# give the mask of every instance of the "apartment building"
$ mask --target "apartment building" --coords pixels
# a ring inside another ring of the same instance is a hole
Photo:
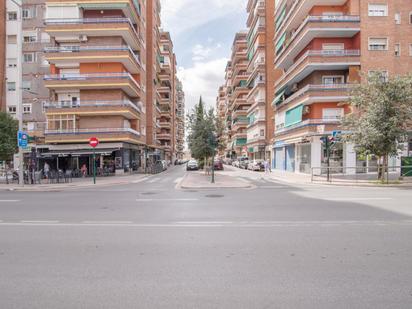
[[[160,31],[160,53],[159,57],[160,65],[160,72],[158,76],[159,82],[159,86],[158,91],[159,95],[160,117],[158,118],[159,126],[156,137],[160,141],[160,145],[164,151],[164,158],[169,161],[173,162],[176,158],[176,125],[176,93],[177,89],[176,70],[176,59],[173,50],[173,44],[169,32]]]
[[[216,99],[216,116],[222,124],[223,128],[223,132],[218,132],[218,139],[222,142],[226,142],[228,138],[227,137],[227,129],[225,124],[226,112],[226,87],[224,86],[220,86],[219,88],[218,95]],[[226,153],[224,149],[219,149],[218,155],[219,157],[223,157],[227,154]]]
[[[250,107],[247,113],[248,120],[247,135],[247,151],[250,159],[269,159],[271,154],[271,140],[273,136],[273,121],[274,113],[271,104],[271,99],[274,95],[274,82],[275,78],[274,59],[274,46],[273,42],[274,30],[274,25],[272,21],[274,20],[275,5],[274,1],[262,0],[249,0],[247,6],[248,17],[247,22],[247,26],[249,30],[247,38],[248,52],[248,65],[247,70],[249,77],[247,82],[249,90],[247,101]]]
[[[129,171],[136,171],[144,166],[146,136],[142,134],[145,130],[145,89],[146,81],[145,66],[146,62],[145,37],[146,8],[142,2],[134,1],[127,1],[120,3],[116,1],[96,1],[92,3],[82,0],[73,1],[69,0],[53,1],[46,1],[46,31],[52,39],[54,46],[47,48],[46,59],[50,64],[50,74],[44,77],[45,85],[50,91],[50,99],[46,108],[47,126],[44,139],[49,151],[42,156],[57,157],[51,168],[77,169],[85,165],[90,172],[92,164],[92,151],[88,143],[90,137],[99,137],[100,143],[96,150],[99,168],[118,173]]]
[[[412,2],[399,0],[374,1],[352,0],[281,0],[276,3],[275,29],[275,64],[284,74],[276,80],[273,107],[275,111],[275,126],[273,144],[273,168],[310,174],[312,168],[318,168],[326,165],[326,153],[325,146],[321,141],[321,137],[340,130],[342,116],[351,111],[347,103],[352,85],[365,81],[365,77],[373,72],[381,72],[382,78],[410,73],[412,66]],[[352,144],[347,143],[338,143],[331,153],[331,167],[338,167],[376,167],[376,159],[372,157],[367,158],[357,155]]]
[[[227,92],[230,97],[228,108],[228,118],[231,134],[231,139],[229,142],[230,156],[234,157],[247,155],[247,134],[248,120],[247,116],[250,105],[247,99],[249,93],[249,89],[247,83],[249,76],[247,70],[248,66],[247,51],[247,31],[237,32],[233,44],[230,64],[228,67],[227,77],[231,80],[230,82],[231,86],[229,87]]]
[[[182,82],[179,80],[177,80],[176,103],[176,122],[175,126],[176,134],[176,158],[181,160],[184,158],[185,142],[185,96]]]

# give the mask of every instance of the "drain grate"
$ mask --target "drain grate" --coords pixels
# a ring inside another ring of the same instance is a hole
[[[214,194],[209,194],[211,195],[207,195],[204,197],[211,198],[220,198],[224,197],[224,195]]]

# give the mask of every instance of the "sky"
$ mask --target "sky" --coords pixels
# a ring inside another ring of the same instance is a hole
[[[246,8],[247,0],[161,0],[162,10],[162,28],[171,33],[177,58],[178,76],[182,81],[186,97],[186,110],[191,110],[199,100],[201,94],[204,101],[209,106],[215,107],[218,89],[224,82],[226,64],[231,54],[231,48],[235,33],[246,28]]]

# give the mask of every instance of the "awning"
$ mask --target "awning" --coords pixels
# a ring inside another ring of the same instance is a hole
[[[57,157],[65,157],[69,156],[76,157],[89,155],[93,155],[93,151],[85,150],[73,150],[69,151],[55,151],[40,153],[40,157],[44,158]],[[112,154],[112,152],[117,150],[119,149],[96,149],[95,152],[96,155],[101,155],[108,156]]]
[[[285,127],[288,127],[298,123],[302,122],[303,109],[303,105],[300,105],[287,111],[285,117]]]
[[[281,37],[276,44],[276,48],[275,52],[277,53],[282,49],[283,45],[286,40],[286,31]]]

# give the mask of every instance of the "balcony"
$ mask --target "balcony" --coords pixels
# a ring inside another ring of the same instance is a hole
[[[347,101],[350,96],[350,92],[355,85],[353,84],[328,84],[322,85],[308,85],[301,89],[296,92],[287,98],[283,100],[278,97],[272,102],[272,106],[278,110],[293,104],[294,105],[302,104],[307,105],[314,103],[331,102],[340,102]]]
[[[136,144],[139,143],[140,136],[139,132],[130,128],[91,128],[87,129],[78,129],[56,130],[45,130],[45,142],[49,144],[64,143],[88,143],[91,137],[97,137],[100,142],[111,142],[118,141],[134,143]]]
[[[139,119],[141,112],[141,108],[135,104],[129,101],[78,101],[74,102],[70,101],[62,101],[58,102],[47,102],[45,105],[46,111],[46,115],[62,115],[66,114],[86,116],[99,116],[116,115],[120,115],[128,119]]]
[[[300,131],[305,131],[299,133],[304,133],[310,135],[315,135],[319,134],[318,131],[318,126],[324,126],[325,131],[328,132],[335,129],[341,122],[341,118],[322,118],[320,119],[308,119],[293,125],[286,127],[277,127],[275,131],[275,137],[279,137],[287,134],[291,132]]]
[[[248,11],[249,15],[247,21],[247,27],[250,28],[252,28],[251,27],[259,16],[265,16],[265,2],[260,0],[258,1],[254,0],[254,1],[248,5]]]
[[[172,135],[170,134],[172,133],[158,133],[157,135],[156,133],[156,138],[160,140],[171,140]]]
[[[276,88],[283,88],[297,83],[315,71],[324,70],[345,70],[352,66],[360,65],[360,50],[309,50],[302,55],[284,74],[280,79],[278,79],[275,85]]]
[[[360,16],[308,16],[295,32],[292,35],[289,39],[286,39],[286,33],[279,38],[276,42],[276,66],[286,70],[292,65],[294,60],[303,49],[315,38],[340,38],[342,37],[351,38],[360,31]]]
[[[53,89],[78,89],[83,90],[87,89],[90,90],[97,89],[95,90],[104,89],[121,89],[131,97],[135,98],[140,96],[140,84],[135,80],[131,74],[127,73],[93,73],[89,74],[71,73],[66,74],[45,75],[44,78],[46,88]]]
[[[138,22],[141,15],[141,6],[137,0],[109,0],[111,1],[103,0],[96,0],[92,1],[88,0],[46,0],[46,3],[51,3],[55,4],[57,2],[60,4],[77,4],[79,8],[86,10],[117,10],[121,9],[124,15],[132,20],[136,23]]]
[[[45,21],[47,33],[58,41],[65,41],[69,38],[77,37],[79,41],[86,40],[87,42],[87,36],[100,37],[121,36],[128,45],[135,50],[139,50],[142,46],[142,40],[140,36],[129,18],[84,18],[82,19],[46,19]]]
[[[171,127],[172,127],[170,122],[159,122],[159,128],[167,129],[171,129]]]
[[[104,63],[121,62],[129,72],[136,74],[141,71],[141,63],[137,54],[133,52],[129,46],[63,46],[59,47],[46,47],[44,50],[47,60],[58,67],[62,67],[74,63],[89,63],[102,62]]]

